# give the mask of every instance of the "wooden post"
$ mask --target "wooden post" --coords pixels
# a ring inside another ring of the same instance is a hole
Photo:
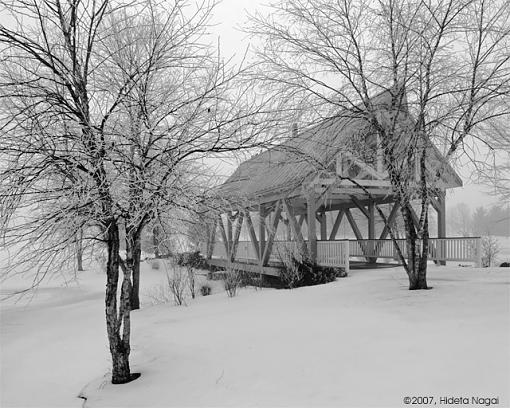
[[[222,238],[227,256],[228,257],[229,252],[230,254],[229,243],[225,230],[224,224],[223,222],[222,215],[219,215],[218,217],[218,221]]]
[[[229,251],[228,255],[230,258],[232,252],[233,244],[232,224],[232,215],[230,211],[226,213],[227,221],[227,228],[226,232],[227,236],[228,244]]]
[[[286,239],[287,241],[291,241],[292,239],[292,231],[289,220],[290,219],[286,218],[282,220],[283,221],[285,225],[286,229]],[[287,216],[288,217],[288,214]]]
[[[209,261],[212,257],[212,255],[214,251],[215,242],[217,225],[217,220],[213,220],[212,228],[210,228],[210,233],[208,236],[208,241],[206,257]]]
[[[294,215],[292,206],[288,199],[283,199],[283,208],[289,221],[294,237],[294,238],[297,243],[300,253],[304,256],[308,256],[308,249],[302,235],[301,228],[299,224]]]
[[[265,209],[262,204],[260,205],[259,206],[259,247],[260,261],[262,262],[266,244],[266,230],[265,221],[266,213]]]
[[[245,216],[247,223],[248,230],[251,240],[252,246],[254,250],[256,257],[259,263],[261,261],[260,250],[259,244],[256,235],[252,220],[250,214],[249,210],[245,210]]]
[[[438,238],[446,238],[446,207],[445,192],[441,191],[438,195],[438,207],[436,208],[437,216],[437,220]],[[438,241],[440,249],[441,254],[444,258],[446,256],[445,251],[446,251],[445,242]],[[442,260],[438,262],[441,265],[446,265],[446,261]]]
[[[329,240],[335,240],[338,230],[341,224],[342,219],[344,214],[344,210],[340,209],[336,218],[330,234]]]
[[[368,206],[368,235],[369,243],[368,248],[369,254],[374,254],[375,252],[375,203],[370,199]],[[369,257],[368,260],[369,263],[376,263],[378,257]]]
[[[233,242],[231,248],[230,260],[233,262],[235,259],[239,242],[240,235],[244,218],[244,213],[240,211],[238,212],[236,226],[234,234]]]
[[[327,221],[326,212],[321,212],[319,216],[320,224],[320,232],[321,240],[326,240],[328,239],[327,234]]]
[[[308,244],[310,259],[312,263],[315,263],[317,258],[317,246],[316,223],[316,202],[313,191],[307,195],[307,209],[308,231]]]
[[[269,238],[267,242],[263,253],[262,260],[262,264],[264,267],[268,263],[270,256],[272,252],[273,243],[276,235],[279,222],[281,215],[282,209],[282,205],[281,200],[278,200],[275,207],[275,212],[269,235]]]

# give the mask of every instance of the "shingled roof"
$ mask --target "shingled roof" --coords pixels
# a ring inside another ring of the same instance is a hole
[[[299,132],[292,132],[292,136],[281,144],[260,153],[240,164],[233,174],[220,187],[220,192],[227,196],[243,197],[252,200],[260,200],[264,197],[277,193],[290,193],[299,188],[305,180],[317,174],[318,169],[328,169],[335,173],[335,159],[341,150],[346,148],[346,141],[359,134],[366,135],[370,127],[367,120],[360,115],[356,115],[351,111],[346,110],[334,116]],[[444,174],[451,184],[458,186],[462,185],[462,181],[450,166],[446,165]],[[384,92],[371,99],[374,104],[388,106],[389,92]],[[435,161],[443,159],[438,149],[432,146],[430,150],[430,155]]]
[[[291,191],[300,186],[307,177],[316,173],[318,168],[328,167],[344,143],[345,139],[357,132],[364,132],[368,127],[367,121],[359,117],[354,117],[347,112],[343,115],[327,119],[316,125],[296,134],[280,145],[260,153],[240,164],[236,170],[221,187],[221,191],[229,195],[233,195],[253,198],[270,194],[279,191]]]

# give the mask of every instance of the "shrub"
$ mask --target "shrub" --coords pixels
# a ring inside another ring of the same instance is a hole
[[[167,272],[167,281],[168,287],[173,296],[174,302],[176,306],[185,305],[185,294],[184,294],[187,284],[187,280],[182,268],[177,267],[173,267],[172,275]]]
[[[201,269],[206,269],[207,265],[205,260],[202,256],[199,251],[194,251],[192,252],[187,252],[179,253],[175,256],[177,265],[181,266],[194,268]]]
[[[236,296],[237,290],[241,283],[242,279],[242,275],[239,270],[230,265],[228,265],[225,271],[224,276],[224,286],[227,293],[230,298]]]
[[[331,282],[335,280],[337,276],[346,276],[345,271],[341,272],[338,268],[318,266],[307,259],[298,260],[293,255],[284,262],[284,267],[281,273],[280,278],[284,286],[285,287],[290,289],[298,287],[318,285]]]
[[[510,267],[510,262],[504,262],[500,264],[500,267]]]
[[[202,256],[199,251],[194,251],[192,252],[184,252],[176,254],[175,261],[178,266],[185,267],[187,271],[187,282],[190,294],[194,300],[196,294],[195,287],[195,269],[207,269],[207,264],[205,260]]]
[[[278,248],[278,256],[280,260],[284,266],[280,273],[280,279],[285,288],[291,289],[296,287],[303,286],[300,284],[302,281],[304,276],[304,272],[302,267],[300,267],[302,261],[298,259],[292,249],[287,247]]]
[[[500,247],[499,242],[495,237],[489,235],[482,237],[481,249],[482,251],[482,267],[489,267],[494,265],[496,258],[500,251]]]
[[[206,284],[205,284],[200,287],[200,292],[202,296],[206,296],[210,295],[212,290],[210,285]]]

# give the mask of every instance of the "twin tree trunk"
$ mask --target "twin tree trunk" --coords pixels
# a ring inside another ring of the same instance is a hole
[[[409,290],[413,290],[428,289],[426,277],[427,269],[428,247],[428,215],[426,215],[423,235],[421,241],[421,245],[412,217],[412,209],[410,204],[400,206],[403,217],[406,233],[407,265],[406,270],[409,280]]]

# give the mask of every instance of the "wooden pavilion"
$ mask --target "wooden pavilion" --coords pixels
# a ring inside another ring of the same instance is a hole
[[[293,251],[304,253],[318,264],[349,268],[349,257],[362,257],[368,262],[376,262],[378,258],[395,258],[393,241],[388,240],[388,225],[380,225],[376,229],[376,204],[388,206],[388,224],[394,223],[399,213],[399,207],[389,181],[376,135],[369,131],[370,127],[365,119],[346,111],[300,131],[293,125],[290,138],[283,143],[260,153],[241,164],[219,189],[220,195],[229,203],[224,213],[217,217],[204,252],[209,263],[220,267],[232,262],[239,269],[278,276],[282,249],[291,247]],[[444,160],[438,149],[430,143],[427,164],[431,171],[441,164],[443,169],[436,196],[430,201],[437,214],[437,238],[430,241],[430,257],[439,262],[450,260],[475,260],[479,255],[479,243],[474,241],[446,240],[445,190],[463,185],[461,179]],[[337,234],[343,219],[350,227],[356,240],[337,240]],[[340,180],[338,176],[347,176],[356,182]],[[375,97],[384,104],[385,94]],[[361,227],[360,217],[366,220]],[[353,213],[358,212],[358,222]]]

